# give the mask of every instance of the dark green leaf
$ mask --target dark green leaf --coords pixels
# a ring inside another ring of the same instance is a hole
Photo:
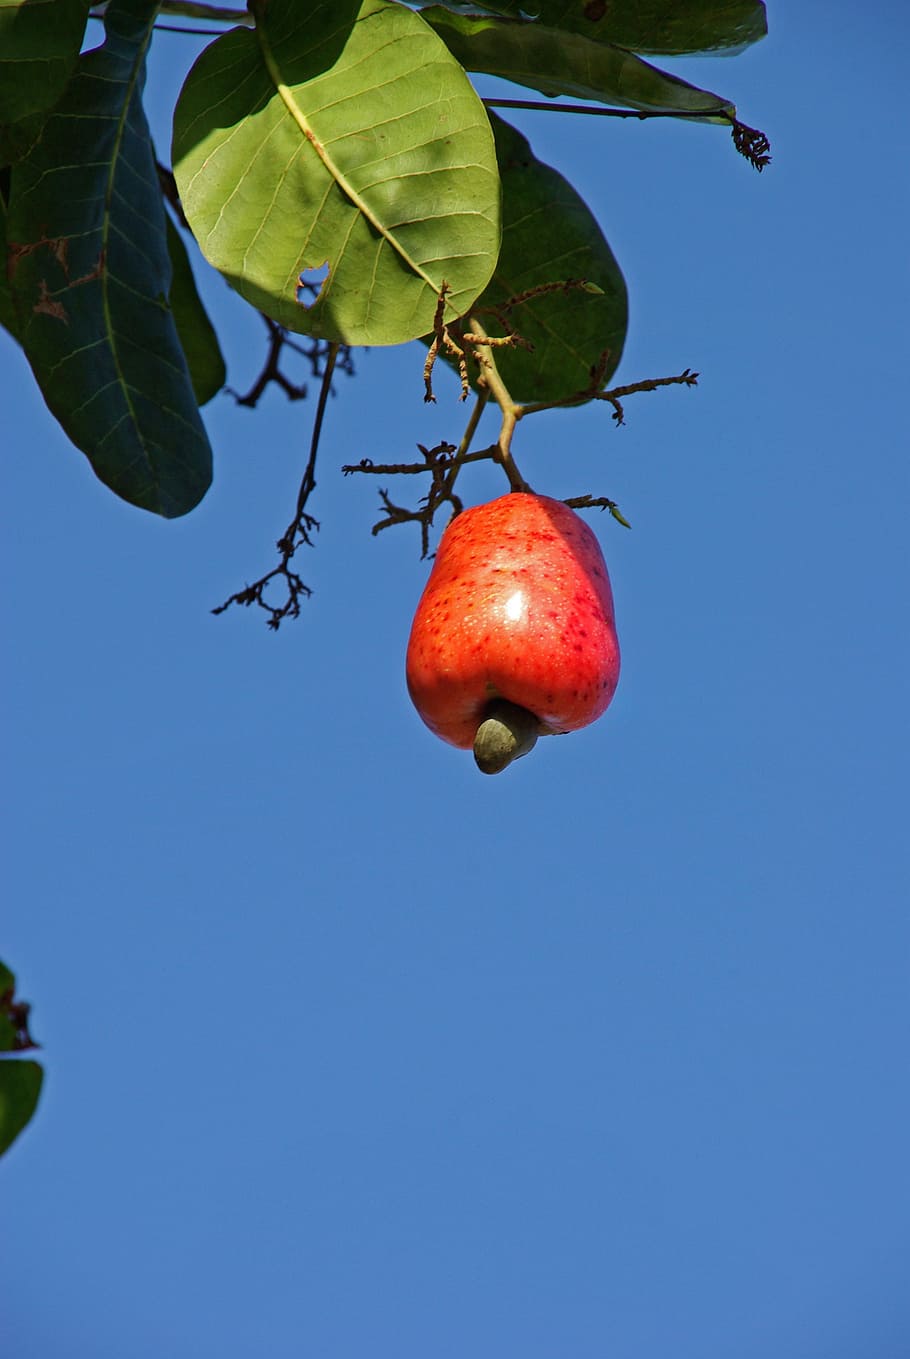
[[[211,453],[167,299],[170,283],[164,212],[153,150],[141,102],[145,57],[155,9],[143,0],[117,0],[106,10],[106,44],[82,57],[76,72],[31,154],[13,168],[8,225],[10,279],[24,347],[48,405],[74,443],[86,453],[97,475],[121,497],[143,508],[173,518],[196,506],[211,481]]]
[[[212,399],[224,386],[226,375],[225,364],[215,331],[199,296],[189,258],[180,233],[168,216],[167,221],[167,241],[172,269],[172,276],[169,301],[182,347],[187,359],[195,397],[200,407]]]
[[[490,279],[500,242],[499,186],[492,135],[483,106],[457,61],[428,25],[410,10],[386,0],[366,0],[354,10],[333,0],[301,7],[297,0],[271,0],[256,7],[257,30],[235,29],[210,46],[197,61],[181,93],[175,116],[173,163],[184,209],[204,254],[251,304],[292,330],[352,344],[392,344],[415,338],[431,327],[442,282],[449,284],[449,315],[466,311]],[[328,273],[313,304],[299,298],[299,277],[328,266]]]
[[[763,0],[623,0],[622,4],[614,0],[483,0],[479,4],[466,7],[474,11],[484,10],[516,19],[535,19],[545,26],[579,34],[597,42],[612,44],[636,52],[657,55],[689,54],[702,52],[735,53],[765,36],[768,28]]]
[[[25,153],[37,138],[47,114],[60,97],[76,65],[88,15],[89,0],[3,0],[0,4],[0,163],[8,163]]]
[[[0,268],[0,324],[19,342],[19,326],[15,311],[6,266]],[[0,173],[0,240],[4,247],[4,260],[6,256],[5,248],[7,232],[9,169],[2,169]]]
[[[30,1060],[2,1060],[0,1064],[0,1155],[5,1152],[30,1120],[36,1108],[43,1080],[43,1070],[39,1064]]]
[[[574,189],[558,172],[537,160],[524,136],[496,116],[492,119],[503,186],[503,245],[494,278],[480,300],[479,308],[496,306],[529,289],[560,281],[585,280],[598,286],[600,295],[579,288],[545,293],[514,309],[510,319],[520,334],[534,343],[533,353],[517,348],[496,348],[496,363],[513,398],[523,402],[562,400],[589,387],[592,371],[609,351],[600,374],[605,383],[620,361],[627,325],[627,293],[621,271],[592,213]],[[493,322],[485,324],[489,334],[499,329]]]
[[[169,218],[167,218],[167,241],[172,270],[169,303],[188,365],[195,398],[200,407],[212,399],[224,385],[226,375],[224,362],[216,334],[198,295],[188,255],[180,234]],[[0,273],[0,323],[18,342],[19,328],[5,268]],[[0,192],[0,239],[6,240],[6,204]]]
[[[702,120],[728,124],[736,109],[730,102],[657,69],[628,51],[537,23],[517,23],[507,20],[457,15],[439,6],[422,11],[464,68],[493,75],[533,88],[549,96],[565,95],[643,110],[672,110],[688,116],[703,115]]]
[[[0,997],[15,990],[15,976],[6,965],[0,962]]]

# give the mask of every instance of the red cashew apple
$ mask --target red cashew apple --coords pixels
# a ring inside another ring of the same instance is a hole
[[[620,659],[609,576],[596,536],[574,511],[560,501],[529,493],[515,492],[457,515],[443,534],[430,575],[415,614],[407,651],[406,671],[409,693],[424,723],[443,740],[463,749],[473,748],[479,768],[494,774],[531,749],[540,735],[571,732],[594,722],[609,705],[618,682]]]

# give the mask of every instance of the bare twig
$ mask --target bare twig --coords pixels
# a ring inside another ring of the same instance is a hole
[[[473,452],[456,450],[452,444],[442,443],[430,450],[418,444],[424,460],[417,463],[392,463],[378,464],[365,457],[360,463],[343,467],[343,474],[362,473],[385,476],[408,475],[429,472],[432,479],[430,489],[414,510],[393,503],[386,488],[379,491],[384,516],[371,528],[374,536],[390,526],[411,522],[419,523],[421,530],[422,558],[429,555],[429,533],[436,512],[444,502],[450,505],[454,516],[463,510],[463,502],[454,493],[451,483],[460,466],[471,462],[497,460],[498,446],[494,445]],[[570,507],[580,509],[606,509],[622,526],[631,527],[614,500],[587,494],[564,500]]]
[[[482,335],[468,331],[464,331],[462,338],[467,345],[478,346],[487,346],[491,348],[519,347],[533,352],[534,344],[518,333],[513,331],[503,336],[496,336]]]
[[[448,478],[449,472],[455,462],[457,451],[453,444],[442,442],[431,449],[418,445],[424,462],[407,464],[377,464],[367,457],[358,464],[346,465],[341,469],[345,475],[359,472],[377,475],[392,475],[430,472],[431,484],[427,494],[421,497],[419,508],[411,510],[397,505],[389,498],[387,490],[381,489],[379,493],[385,516],[372,527],[374,536],[386,528],[398,523],[417,522],[421,529],[421,557],[427,557],[429,550],[429,533],[436,511],[445,503],[450,505],[454,514],[460,513],[463,507],[462,502],[454,492]],[[486,450],[483,456],[490,457],[490,450]]]
[[[424,401],[428,403],[435,403],[436,399],[432,385],[432,373],[439,353],[442,349],[448,357],[454,359],[458,368],[461,384],[461,400],[466,400],[470,390],[465,349],[459,341],[461,337],[458,328],[455,324],[445,324],[444,317],[446,298],[451,290],[449,285],[444,279],[440,286],[433,324],[433,339],[430,344],[423,370],[423,377],[425,390]]]
[[[382,476],[409,475],[427,472],[430,468],[425,460],[419,463],[374,463],[372,459],[364,458],[358,463],[345,465],[341,469],[345,476],[357,473],[363,473]],[[492,461],[496,445],[464,454],[458,461],[464,464],[482,461]],[[454,453],[454,446],[450,444],[439,444],[436,450],[429,450],[430,454],[442,449],[441,461],[450,469],[455,465],[457,454]],[[422,445],[417,446],[426,453]]]
[[[280,365],[281,355],[287,341],[287,335],[283,328],[270,318],[261,314],[269,334],[268,348],[265,361],[261,370],[250,389],[242,396],[232,388],[227,388],[228,393],[234,397],[238,405],[255,408],[267,387],[273,382],[280,387],[291,402],[307,397],[308,389],[307,383],[295,384],[282,372]]]
[[[634,383],[595,393],[592,399],[608,401],[613,407],[613,418],[619,426],[624,424],[624,413],[620,398],[636,393],[656,390],[669,385],[683,385],[691,387],[697,385],[699,374],[687,369],[678,375],[664,378],[647,379]]]
[[[505,330],[509,328],[505,319],[511,311],[539,297],[556,292],[568,293],[577,290],[596,295],[603,295],[603,290],[597,285],[586,279],[568,279],[534,286],[512,296],[503,302],[490,306],[475,308],[476,313],[493,315]],[[523,338],[513,334],[510,338],[511,342],[521,344],[524,348],[533,349],[533,345]]]
[[[603,400],[613,405],[613,419],[621,426],[625,420],[621,398],[635,393],[655,390],[670,385],[696,386],[699,374],[687,369],[678,375],[644,380],[606,390],[600,389],[610,352],[605,350],[599,361],[591,370],[592,380],[588,387],[580,390],[568,397],[552,401],[532,403],[518,407],[518,418],[545,410],[581,404],[590,400]]]
[[[435,403],[436,400],[432,385],[432,373],[440,347],[444,344],[445,332],[444,314],[446,297],[450,287],[443,279],[438,295],[433,324],[433,333],[434,337],[430,344],[423,370],[423,377],[425,389],[424,401],[428,403]]]
[[[594,508],[607,509],[615,520],[627,528],[631,528],[631,524],[622,514],[617,503],[606,497],[594,497],[588,494],[586,495],[565,499],[564,503],[573,509],[590,509]]]
[[[311,595],[311,590],[289,565],[299,547],[312,544],[312,533],[319,529],[319,523],[307,510],[307,503],[316,485],[315,467],[323,420],[339,346],[332,343],[328,349],[311,440],[308,460],[299,487],[294,518],[276,544],[280,555],[279,563],[257,581],[232,595],[222,604],[211,611],[218,615],[234,604],[250,605],[254,603],[268,613],[267,626],[276,632],[285,618],[299,616],[301,598]],[[279,577],[284,577],[287,596],[281,605],[271,605],[265,597],[266,588]]]
[[[290,332],[266,315],[260,313],[269,335],[268,347],[263,367],[249,390],[241,396],[232,388],[226,388],[240,406],[255,407],[268,386],[273,383],[282,390],[290,401],[304,399],[308,393],[308,383],[294,383],[281,368],[284,351],[288,350],[303,357],[310,365],[312,376],[321,378],[333,347],[331,343],[316,339],[304,343],[292,338]],[[336,346],[338,361],[333,361],[336,369],[350,375],[354,373],[353,359],[348,346]]]

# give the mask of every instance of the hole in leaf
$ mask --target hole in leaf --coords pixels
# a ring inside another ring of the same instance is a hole
[[[312,307],[318,299],[330,272],[329,261],[325,260],[321,265],[304,270],[299,276],[296,295],[297,301],[307,308]]]

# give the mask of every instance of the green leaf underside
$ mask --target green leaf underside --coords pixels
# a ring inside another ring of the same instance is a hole
[[[11,0],[0,0],[0,163],[8,163],[26,152],[36,139],[47,114],[61,96],[77,62],[89,8],[88,0]]]
[[[431,327],[442,282],[449,284],[449,316],[465,312],[490,279],[500,243],[500,193],[492,135],[484,108],[463,71],[439,38],[414,12],[383,0],[365,0],[354,17],[348,4],[318,3],[304,10],[293,0],[273,0],[257,14],[256,33],[237,28],[208,47],[189,74],[175,113],[173,161],[185,213],[205,255],[250,303],[292,330],[356,345],[393,344],[416,338]],[[306,307],[298,299],[298,278],[327,264],[329,271],[315,302]]]
[[[424,16],[444,40],[452,53],[467,70],[498,76],[550,96],[564,95],[642,110],[671,110],[703,121],[727,123],[736,112],[733,103],[657,69],[630,52],[572,33],[549,28],[537,23],[524,23],[454,14],[439,6],[424,11]]]
[[[761,39],[767,32],[766,10],[762,0],[625,0],[624,4],[613,0],[482,0],[476,5],[466,5],[470,11],[484,10],[515,19],[534,19],[544,26],[578,34],[592,40],[651,55],[675,55],[705,53],[732,54]]]
[[[23,345],[49,406],[71,439],[87,455],[96,474],[121,497],[142,508],[170,518],[186,513],[198,503],[211,481],[211,453],[167,299],[171,279],[163,209],[154,154],[141,102],[145,58],[155,8],[141,0],[118,0],[106,11],[106,44],[84,55],[65,95],[46,124],[40,143],[13,171],[9,209],[10,277]]]
[[[0,1154],[4,1153],[27,1124],[35,1111],[42,1085],[43,1069],[38,1063],[30,1060],[1,1060],[0,1065]]]
[[[212,399],[224,386],[226,374],[224,361],[215,331],[199,297],[188,255],[180,234],[168,216],[167,221],[167,243],[172,269],[169,303],[188,365],[195,398],[200,407]],[[18,342],[20,338],[18,320],[16,316],[5,268],[0,273],[0,323]],[[6,204],[0,192],[0,240],[6,238]]]
[[[494,306],[538,285],[572,279],[594,283],[603,291],[600,297],[578,289],[541,295],[513,309],[511,324],[535,346],[532,352],[519,348],[496,348],[496,363],[513,398],[521,402],[563,400],[590,386],[591,371],[606,350],[610,352],[603,376],[606,382],[620,361],[627,328],[627,292],[622,274],[593,214],[570,184],[555,170],[536,159],[525,137],[496,115],[492,119],[503,186],[503,245],[494,278],[477,305]],[[499,333],[498,325],[486,316],[482,317],[489,334]]]
[[[188,365],[195,398],[200,407],[212,399],[224,385],[226,377],[225,364],[216,333],[199,296],[188,254],[179,230],[168,215],[166,219],[168,249],[172,270],[169,303]]]

